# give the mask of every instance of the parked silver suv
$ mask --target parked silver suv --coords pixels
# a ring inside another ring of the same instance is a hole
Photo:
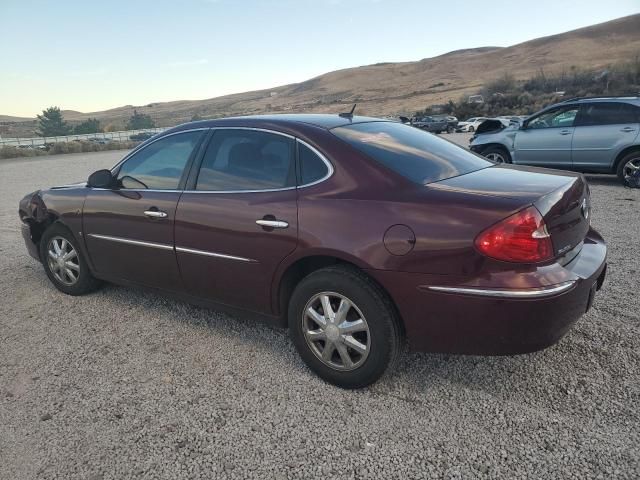
[[[520,125],[514,125],[495,131],[477,134],[470,144],[471,150],[497,162],[549,167],[591,173],[614,173],[626,184],[632,184],[632,178],[640,172],[640,97],[600,97],[572,99],[551,106],[529,117]]]

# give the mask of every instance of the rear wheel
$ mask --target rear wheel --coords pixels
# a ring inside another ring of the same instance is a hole
[[[289,306],[289,326],[292,339],[302,359],[321,378],[342,388],[359,388],[371,384],[381,377],[389,367],[395,363],[401,347],[401,338],[397,315],[387,296],[370,278],[354,268],[343,266],[331,266],[317,271],[304,278],[294,291]]]
[[[639,178],[640,172],[640,151],[634,151],[624,156],[619,163],[617,169],[617,176],[624,185],[636,187],[639,184],[632,180]]]
[[[95,291],[102,283],[93,277],[89,270],[88,265],[73,236],[67,228],[60,224],[54,223],[44,233],[40,242],[40,255],[46,274],[57,289],[69,295],[80,295]]]
[[[498,164],[503,163],[512,163],[511,157],[508,151],[502,147],[492,146],[483,151],[482,154],[484,157]]]

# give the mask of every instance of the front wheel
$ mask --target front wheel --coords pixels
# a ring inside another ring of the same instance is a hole
[[[467,130],[469,133],[473,133],[475,129],[474,128],[473,126],[469,126]]]
[[[289,326],[292,339],[300,355],[309,368],[326,381],[342,388],[361,388],[378,380],[397,359],[401,346],[399,323],[394,307],[379,286],[363,273],[354,268],[343,266],[333,266],[316,271],[304,278],[294,291],[289,306]]]
[[[101,282],[93,277],[90,272],[86,260],[77,245],[75,238],[67,228],[60,224],[54,222],[44,233],[40,241],[40,256],[47,276],[56,288],[66,294],[75,296],[92,292],[100,286]]]
[[[490,147],[481,153],[484,157],[498,164],[505,164],[512,163],[511,157],[509,153],[506,149],[499,147]]]
[[[631,187],[640,188],[640,151],[636,151],[628,154],[622,158],[617,167],[617,175],[620,181],[625,185]]]

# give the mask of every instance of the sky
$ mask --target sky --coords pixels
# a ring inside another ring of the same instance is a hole
[[[563,32],[640,12],[640,0],[584,1],[537,0],[530,2],[518,0],[465,1],[387,0],[138,0],[120,1],[60,0],[56,1],[0,0],[0,114],[31,117],[48,106],[85,112],[98,111],[124,105],[143,105],[151,102],[208,98],[302,81],[333,70],[381,62],[419,60],[458,49],[485,46],[508,46],[539,37]]]

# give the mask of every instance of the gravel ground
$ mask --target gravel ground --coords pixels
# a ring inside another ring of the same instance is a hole
[[[125,478],[402,478],[511,478],[640,478],[640,298],[638,291],[640,264],[640,190],[623,189],[610,177],[590,177],[593,199],[593,222],[610,244],[609,276],[592,309],[558,345],[538,353],[513,357],[471,357],[405,353],[396,371],[368,389],[345,392],[322,382],[302,365],[285,331],[123,287],[109,286],[90,296],[76,298],[63,295],[50,286],[41,266],[27,255],[19,233],[17,202],[24,194],[41,187],[81,180],[93,170],[115,164],[122,151],[0,161],[0,478],[120,479]],[[465,135],[447,137],[465,143]]]

